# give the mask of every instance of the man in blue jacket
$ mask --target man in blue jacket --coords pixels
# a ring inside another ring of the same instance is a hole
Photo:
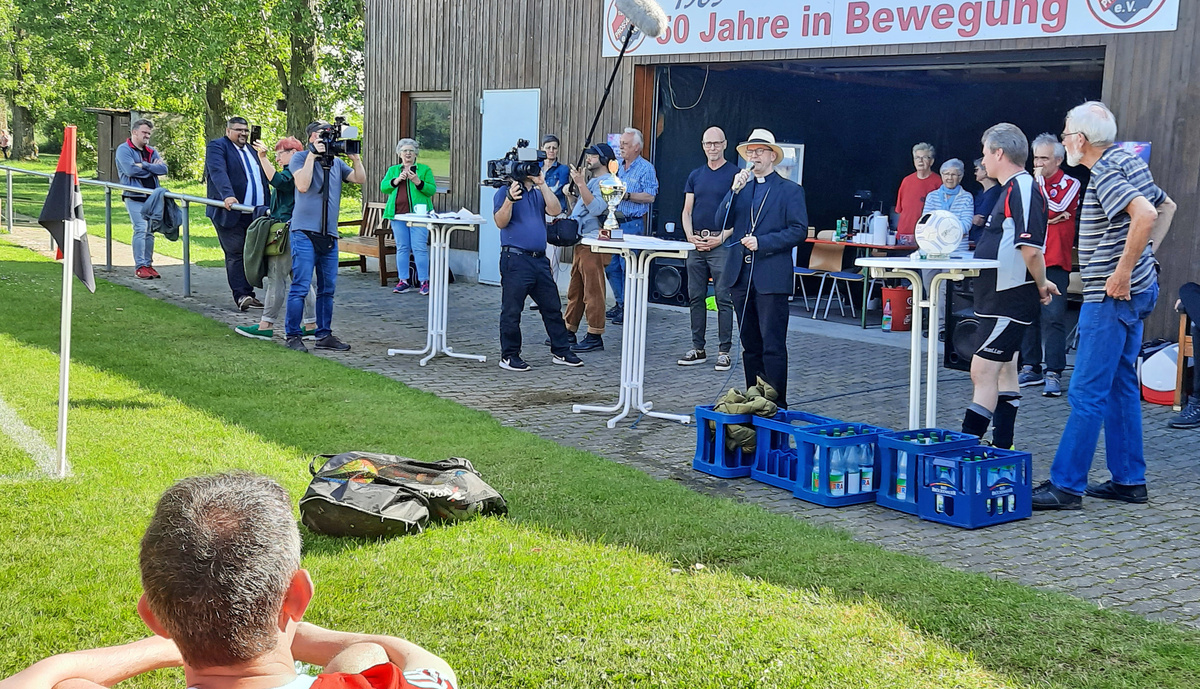
[[[267,205],[267,180],[256,155],[248,143],[250,129],[246,119],[234,116],[228,120],[225,136],[209,142],[206,147],[205,174],[207,181],[207,198],[223,202],[224,207],[208,206],[205,214],[213,221],[225,259],[228,284],[235,302],[241,311],[262,307],[244,273],[243,254],[247,228],[252,220],[251,214],[232,210],[233,204],[242,204],[254,207]]]
[[[755,129],[747,141],[738,146],[738,152],[754,166],[739,172],[716,213],[715,226],[723,231],[732,227],[733,231],[726,243],[729,249],[722,278],[726,289],[730,289],[735,311],[738,317],[747,387],[753,386],[759,376],[778,391],[777,405],[781,408],[787,408],[786,392],[788,368],[786,340],[789,315],[788,299],[794,288],[792,249],[804,241],[807,235],[808,219],[803,188],[773,171],[784,155],[770,130]]]
[[[168,168],[157,151],[148,145],[155,125],[148,119],[137,119],[132,124],[130,137],[116,148],[115,159],[120,184],[128,186],[141,187],[151,190],[159,187],[158,177],[168,173]],[[122,198],[129,214],[133,228],[132,246],[135,262],[135,276],[140,279],[152,279],[161,277],[152,266],[154,237],[142,215],[142,208],[148,195],[123,190]]]

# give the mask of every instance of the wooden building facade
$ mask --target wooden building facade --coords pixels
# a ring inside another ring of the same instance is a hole
[[[1200,279],[1200,95],[1200,3],[1180,2],[1176,31],[764,51],[627,57],[614,83],[596,138],[632,125],[645,132],[650,159],[683,153],[661,145],[664,109],[684,109],[662,79],[668,68],[702,68],[706,87],[710,73],[743,68],[812,75],[827,67],[838,83],[872,84],[869,69],[929,73],[987,62],[994,80],[1027,79],[1031,100],[1039,98],[1039,84],[1069,81],[1078,65],[1091,74],[1099,97],[1117,114],[1121,140],[1152,142],[1151,169],[1157,181],[1180,205],[1172,232],[1160,250],[1162,300],[1149,325],[1149,334],[1170,337],[1178,325],[1170,308],[1180,283]],[[563,142],[563,160],[575,162],[615,59],[602,57],[602,22],[612,0],[563,3],[544,0],[366,0],[366,99],[364,156],[371,179],[379,179],[395,157],[393,149],[399,137],[413,135],[413,100],[433,96],[448,98],[451,104],[451,147],[447,191],[438,201],[439,209],[479,208],[481,100],[483,91],[497,89],[540,89],[541,133],[556,133]],[[807,161],[806,179],[821,174],[821,160]],[[456,241],[457,249],[474,250],[477,239],[467,236]],[[1061,117],[1044,125],[1043,131],[1061,132]],[[730,151],[747,132],[729,131]],[[658,215],[677,213],[678,209],[656,207]],[[685,154],[699,156],[698,142]],[[679,100],[697,98],[694,88]],[[998,64],[1000,56],[1014,60],[1013,64]],[[378,200],[376,186],[366,200]],[[837,73],[842,68],[858,71],[854,74]]]

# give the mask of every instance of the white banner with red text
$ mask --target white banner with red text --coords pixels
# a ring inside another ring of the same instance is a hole
[[[659,0],[669,19],[667,35],[657,39],[636,31],[629,44],[629,55],[656,55],[775,50],[913,43],[1031,38],[1176,30],[1180,0],[962,0],[942,2],[915,0]],[[603,55],[616,57],[630,22],[617,8],[614,0],[605,1]]]

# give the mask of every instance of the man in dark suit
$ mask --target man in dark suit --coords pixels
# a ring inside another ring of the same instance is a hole
[[[209,142],[206,147],[205,170],[208,198],[223,202],[224,207],[208,206],[205,214],[213,221],[225,259],[227,280],[235,302],[241,311],[262,307],[245,275],[243,257],[246,232],[253,215],[230,209],[236,203],[255,207],[267,205],[267,179],[255,153],[247,144],[250,130],[246,119],[234,116],[228,120],[225,136]]]
[[[789,313],[788,299],[794,288],[792,252],[807,236],[808,219],[803,188],[774,172],[775,165],[783,159],[783,152],[770,131],[756,128],[747,141],[738,146],[739,153],[752,164],[752,168],[742,170],[734,179],[732,187],[717,210],[715,225],[723,230],[733,228],[723,278],[732,295],[735,312],[738,316],[747,388],[752,386],[760,376],[778,391],[777,405],[785,409],[788,367],[786,342]]]

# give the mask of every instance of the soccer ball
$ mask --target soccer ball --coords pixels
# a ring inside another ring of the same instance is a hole
[[[959,247],[963,236],[963,227],[961,222],[951,211],[937,210],[923,215],[919,220],[915,229],[915,235],[921,253],[928,257],[935,258],[945,258]]]

